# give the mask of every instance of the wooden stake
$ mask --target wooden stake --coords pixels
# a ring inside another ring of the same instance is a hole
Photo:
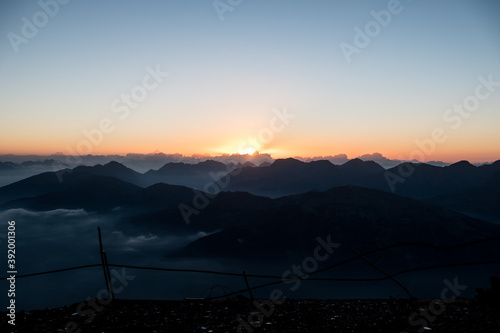
[[[105,279],[107,294],[108,300],[111,296],[109,283],[110,283],[109,275],[108,277],[108,272],[106,268],[107,266],[105,257],[105,253],[103,249],[100,226],[99,228],[98,226],[98,231],[100,250],[100,254],[102,263],[103,271]]]

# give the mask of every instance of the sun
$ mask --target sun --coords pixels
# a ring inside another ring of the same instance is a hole
[[[254,147],[250,147],[246,146],[238,150],[237,153],[241,155],[252,155],[257,151]]]

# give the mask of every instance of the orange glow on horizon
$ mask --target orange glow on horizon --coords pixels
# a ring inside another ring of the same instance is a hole
[[[420,162],[441,161],[448,163],[454,163],[462,160],[466,160],[472,163],[493,162],[500,159],[500,153],[496,154],[486,150],[481,151],[475,150],[466,151],[452,150],[445,152],[434,153],[428,156],[424,154],[412,154],[412,151],[400,152],[392,152],[388,150],[364,150],[360,149],[350,150],[342,150],[334,151],[330,149],[320,150],[321,149],[309,150],[292,150],[273,148],[268,150],[262,149],[257,150],[250,147],[246,147],[236,151],[228,151],[214,150],[206,153],[194,151],[172,150],[168,151],[159,149],[134,149],[130,150],[122,149],[112,150],[96,149],[89,155],[117,155],[124,156],[130,153],[135,154],[146,154],[163,153],[167,155],[179,154],[188,157],[210,157],[239,154],[239,155],[268,154],[275,159],[294,157],[311,158],[326,158],[342,154],[346,154],[348,159],[352,159],[364,155],[378,153],[388,159],[399,160],[409,160],[416,156],[424,156],[424,160],[418,159]],[[15,150],[7,149],[0,150],[0,155],[36,155],[40,156],[63,155],[72,155],[60,149],[58,151],[47,149],[34,149],[30,147],[19,148]],[[87,154],[75,154],[73,155],[85,155]]]
[[[492,146],[475,142],[458,141],[438,144],[433,147],[420,147],[412,140],[402,140],[396,141],[389,138],[379,138],[371,141],[361,137],[354,137],[354,139],[335,142],[334,138],[323,138],[311,136],[304,140],[297,136],[285,138],[277,137],[271,143],[260,146],[254,142],[240,140],[226,141],[213,137],[200,145],[199,137],[193,137],[186,140],[167,140],[163,141],[154,137],[140,138],[128,137],[124,139],[109,136],[99,145],[91,145],[79,135],[74,135],[71,140],[62,141],[54,137],[47,137],[40,140],[19,136],[13,137],[11,142],[16,142],[16,146],[4,144],[0,149],[0,154],[51,156],[56,154],[63,155],[119,155],[124,156],[130,153],[143,154],[151,154],[157,152],[162,152],[166,154],[180,154],[186,156],[208,157],[237,154],[243,155],[258,152],[262,154],[268,154],[275,159],[293,157],[313,158],[318,157],[326,157],[344,154],[350,159],[364,155],[378,153],[389,159],[396,160],[411,160],[415,158],[421,162],[438,161],[453,163],[462,160],[467,160],[472,163],[490,162],[500,160],[500,151],[495,151]],[[431,154],[426,154],[425,149],[430,149]]]

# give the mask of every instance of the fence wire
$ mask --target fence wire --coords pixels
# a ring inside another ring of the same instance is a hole
[[[398,243],[379,248],[359,254],[324,268],[299,276],[284,278],[281,276],[261,274],[248,274],[210,270],[190,269],[185,269],[158,267],[151,267],[130,265],[114,264],[108,264],[108,266],[120,268],[127,268],[131,269],[190,273],[220,275],[223,276],[244,277],[264,279],[275,279],[279,281],[270,282],[236,291],[232,291],[221,296],[211,297],[211,293],[206,299],[210,300],[224,298],[258,289],[283,283],[294,280],[323,281],[354,282],[359,282],[382,281],[392,279],[397,276],[418,271],[452,267],[470,266],[494,264],[499,264],[500,260],[479,261],[433,265],[411,268],[407,269],[381,277],[371,278],[326,278],[310,277],[312,275],[331,270],[340,266],[356,260],[361,260],[362,257],[400,247],[425,247],[443,251],[449,251],[461,247],[474,245],[500,239],[500,236],[498,236],[459,244],[445,247],[424,243]],[[16,279],[76,270],[98,267],[102,267],[102,263],[96,264],[84,265],[54,270],[20,275],[16,275]],[[9,276],[0,278],[0,280],[7,280]]]

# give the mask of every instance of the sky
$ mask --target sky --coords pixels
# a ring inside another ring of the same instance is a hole
[[[351,157],[377,152],[394,159],[440,160],[450,162],[467,159],[472,162],[500,160],[500,2],[492,0],[310,1],[286,0],[86,1],[51,0],[29,1],[4,0],[0,5],[0,154],[118,154],[155,152],[193,154],[269,153],[274,157],[302,156],[307,157],[346,154]]]

